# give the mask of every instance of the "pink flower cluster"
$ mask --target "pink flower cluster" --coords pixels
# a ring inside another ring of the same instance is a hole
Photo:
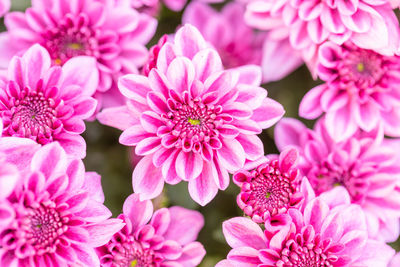
[[[231,249],[224,260],[218,259],[217,267],[318,266],[398,266],[400,257],[387,243],[396,241],[400,234],[400,139],[400,85],[400,27],[394,9],[399,7],[399,0],[243,0],[223,4],[218,0],[188,2],[184,0],[168,0],[162,1],[171,11],[182,11],[182,25],[171,35],[164,34],[151,49],[146,48],[156,31],[161,2],[156,0],[34,0],[27,10],[9,12],[10,1],[0,1],[0,16],[4,16],[5,31],[0,36],[0,266],[79,266],[194,267],[200,265],[206,254],[205,247],[196,240],[205,222],[202,213],[178,206],[154,208],[152,200],[164,193],[164,186],[187,182],[189,196],[202,207],[211,202],[219,191],[229,188],[230,176],[240,191],[235,200],[246,216],[226,220],[222,226],[224,236]],[[85,121],[97,119],[101,123],[123,131],[119,138],[121,144],[132,148],[135,159],[131,183],[134,192],[122,204],[122,213],[115,218],[104,204],[105,199],[99,173],[85,171],[86,142],[82,136],[86,128]],[[299,104],[299,116],[311,120],[317,119],[312,130],[294,118],[283,118],[284,107],[270,97],[260,84],[281,79],[305,61],[314,79],[320,78],[321,83],[308,91]],[[280,153],[265,155],[263,140],[257,135],[276,124],[274,140]],[[219,3],[224,6],[217,11],[209,3]]]

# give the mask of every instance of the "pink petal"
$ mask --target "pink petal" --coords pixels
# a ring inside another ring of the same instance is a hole
[[[149,84],[148,78],[144,76],[135,74],[130,74],[124,76],[119,79],[118,83],[118,87],[121,93],[126,97],[130,99],[132,99],[138,102],[143,104],[147,104],[147,93],[151,91]]]
[[[96,60],[92,57],[80,56],[78,57],[74,57],[69,60],[64,64],[62,68],[64,80],[62,83],[61,88],[64,89],[71,85],[77,85],[81,87],[81,94],[90,96],[94,94],[98,86],[99,82],[99,73],[96,64]]]
[[[242,217],[238,217],[227,220],[223,224],[223,233],[227,242],[232,248],[245,247],[249,247],[253,248],[257,250],[267,248],[266,244],[267,241],[261,228],[254,222],[251,219]]]
[[[170,221],[168,229],[164,235],[165,238],[177,241],[180,245],[185,245],[196,240],[198,235],[200,231],[204,225],[204,220],[203,216],[200,212],[183,208],[184,207],[174,206],[169,209],[171,221]]]
[[[209,163],[204,162],[203,170],[200,176],[195,179],[189,180],[189,184],[188,187],[189,193],[193,200],[200,204],[200,205],[204,206],[212,200],[218,192],[218,188],[213,179],[213,173],[212,168]]]
[[[141,141],[148,138],[154,138],[154,134],[149,133],[143,129],[144,128],[140,125],[133,125],[124,131],[121,135],[119,139],[119,142],[124,145],[129,146],[134,146],[138,144]]]
[[[195,55],[192,61],[195,67],[196,78],[203,82],[212,74],[220,71],[223,69],[221,60],[217,52],[213,49],[206,49],[201,51]]]
[[[175,45],[180,53],[182,55],[191,59],[193,58],[195,54],[204,49],[207,48],[207,44],[199,31],[193,26],[189,24],[185,24],[182,28],[179,29],[175,35]]]
[[[251,119],[257,122],[263,129],[268,128],[275,124],[275,123],[281,119],[285,112],[282,105],[276,101],[272,99],[266,97],[263,101],[262,105],[253,111],[253,115]]]
[[[119,129],[123,131],[130,127],[131,126],[137,124],[137,120],[129,110],[126,106],[122,106],[118,107],[115,107],[103,109],[97,116],[97,118],[99,122],[105,125],[113,127]]]
[[[123,212],[126,217],[129,218],[133,231],[134,231],[140,227],[147,224],[150,220],[152,216],[153,212],[153,206],[151,201],[147,200],[141,201],[138,194],[132,194],[127,197],[123,205]]]
[[[176,161],[176,171],[179,177],[184,180],[189,181],[198,177],[202,171],[203,169],[203,160],[200,154],[200,153],[191,152],[187,152],[181,151],[178,155]]]
[[[233,172],[243,167],[244,166],[245,158],[245,152],[242,145],[236,140],[235,139],[231,140],[221,138],[223,139],[220,140],[222,144],[222,148],[217,150],[217,154],[219,162],[221,163],[223,167],[227,169],[228,171]]]
[[[52,177],[51,176],[56,174],[66,167],[66,161],[67,157],[64,151],[59,144],[55,142],[42,147],[38,152],[36,152],[32,159],[31,166],[32,171],[38,171],[42,172],[46,178]]]
[[[152,162],[152,154],[141,159],[134,169],[132,177],[132,183],[134,192],[140,194],[140,199],[142,200],[155,198],[157,196],[161,193],[164,185],[164,181],[160,169],[155,167]]]

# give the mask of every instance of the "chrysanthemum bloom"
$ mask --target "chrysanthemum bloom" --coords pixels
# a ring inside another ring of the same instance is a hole
[[[305,61],[313,65],[316,58],[317,50],[318,46],[328,40],[340,45],[349,40],[358,47],[366,49],[370,49],[386,55],[392,55],[397,52],[399,44],[399,23],[390,5],[389,0],[375,1],[361,0],[353,1],[340,0],[336,1],[314,0],[303,0],[295,1],[285,0],[281,1],[269,0],[251,0],[247,7],[245,17],[248,24],[262,30],[271,30],[275,34],[283,36],[288,36],[293,47],[303,52],[303,56]]]
[[[22,180],[8,198],[15,212],[15,220],[11,223],[0,234],[0,266],[66,266],[72,263],[84,266],[100,266],[99,258],[96,253],[95,248],[103,245],[109,241],[112,235],[121,229],[124,225],[120,219],[108,219],[112,214],[103,204],[104,198],[100,181],[100,176],[94,173],[85,173],[84,167],[81,160],[68,158],[63,149],[56,142],[41,147],[34,155],[30,162],[30,167],[21,173]]]
[[[302,123],[294,119],[284,119],[275,127],[275,140],[278,148],[282,150],[287,146],[296,146],[299,150],[301,159],[299,165],[300,170],[309,180],[316,193],[320,194],[342,184],[348,191],[352,202],[360,205],[367,215],[367,222],[371,236],[392,240],[399,236],[400,194],[398,186],[400,175],[400,169],[398,164],[399,154],[395,146],[387,145],[383,137],[382,131],[368,134],[360,132],[341,142],[336,142],[329,137],[326,129],[327,121],[321,120],[317,122],[314,130],[307,129]]]
[[[265,33],[256,32],[245,23],[244,18],[244,14],[245,8],[243,4],[237,2],[227,3],[220,12],[201,2],[193,2],[186,7],[182,18],[182,22],[192,24],[199,30],[206,40],[212,44],[218,52],[221,57],[223,64],[226,68],[236,67],[248,64],[262,65],[263,78],[263,82],[279,80],[303,63],[301,58],[290,45],[287,38],[282,40],[274,40]]]
[[[11,4],[10,0],[0,0],[0,17],[3,16],[9,11]]]
[[[199,265],[206,252],[200,243],[195,241],[204,223],[203,217],[199,212],[176,206],[169,208],[163,208],[158,210],[153,213],[153,206],[151,200],[140,201],[138,194],[132,194],[125,201],[123,208],[123,214],[117,216],[126,223],[124,228],[115,234],[107,244],[97,249],[101,262],[101,266],[108,267],[123,267],[127,266],[144,267],[193,267]]]
[[[205,205],[214,197],[219,189],[224,190],[229,184],[229,172],[233,172],[243,167],[246,158],[255,160],[263,156],[263,146],[261,140],[255,135],[279,121],[284,112],[283,107],[278,103],[266,97],[267,92],[259,86],[262,75],[256,66],[248,66],[227,71],[223,70],[221,61],[216,51],[208,47],[198,30],[192,26],[186,25],[176,32],[174,42],[165,43],[159,53],[157,67],[151,70],[148,77],[136,75],[128,75],[121,78],[119,84],[120,92],[127,97],[127,106],[105,110],[98,118],[102,123],[125,130],[119,139],[122,144],[136,147],[136,154],[145,156],[138,164],[133,173],[133,188],[136,193],[140,193],[143,200],[153,198],[161,193],[165,181],[170,184],[176,184],[182,180],[189,181],[189,193],[196,202]]]
[[[281,153],[278,159],[274,159],[260,165],[256,169],[249,172],[242,170],[235,173],[232,180],[242,189],[237,198],[237,202],[240,208],[257,223],[263,223],[267,217],[274,216],[278,214],[286,212],[288,208],[298,206],[303,197],[299,187],[301,179],[299,171],[295,166],[298,158],[298,151],[293,148],[288,148]]]
[[[58,141],[68,153],[81,158],[85,156],[86,145],[84,140],[80,135],[85,129],[84,119],[90,118],[96,107],[96,100],[91,97],[98,84],[98,73],[95,67],[95,60],[90,57],[77,57],[67,62],[63,67],[57,66],[51,67],[51,59],[47,51],[39,45],[34,45],[21,57],[14,57],[10,63],[7,76],[0,79],[0,116],[4,124],[3,136],[12,136],[29,138],[40,144],[46,144],[51,142]]]
[[[119,6],[112,0],[103,0],[71,1],[57,0],[51,1],[39,0],[32,3],[32,7],[27,9],[25,13],[17,12],[11,12],[6,16],[5,21],[8,31],[9,38],[2,39],[12,49],[25,50],[33,44],[37,42],[47,49],[51,57],[53,65],[63,65],[68,59],[82,55],[94,57],[97,62],[96,66],[100,74],[99,92],[107,91],[112,87],[113,83],[121,74],[132,73],[138,73],[138,69],[146,62],[148,52],[145,45],[152,37],[155,31],[157,23],[155,19],[147,15],[139,13],[133,9]],[[2,44],[1,47],[8,48]],[[6,48],[3,53],[7,52]]]
[[[350,204],[349,197],[343,187],[339,187],[331,192],[322,195],[307,203],[303,211],[291,208],[286,214],[282,214],[265,223],[265,232],[251,219],[239,217],[223,222],[223,231],[228,244],[233,248],[228,254],[227,259],[217,264],[216,267],[253,267],[320,266],[333,266],[338,267],[363,266],[386,267],[393,256],[395,251],[383,242],[377,241],[369,238],[364,214],[358,205]]]
[[[348,138],[356,132],[358,127],[366,131],[376,128],[379,123],[383,123],[385,134],[396,137],[400,136],[400,82],[399,78],[400,72],[400,57],[395,56],[391,57],[383,56],[372,51],[358,48],[350,43],[346,43],[341,46],[328,42],[321,46],[319,53],[319,62],[317,70],[317,74],[325,83],[312,89],[304,96],[299,109],[300,116],[313,120],[324,112],[326,113],[326,126],[329,133],[333,138],[339,141]]]

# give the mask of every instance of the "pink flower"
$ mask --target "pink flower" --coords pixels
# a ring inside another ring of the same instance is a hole
[[[366,49],[370,49],[386,55],[392,55],[397,52],[400,40],[398,21],[390,5],[389,0],[376,1],[360,0],[352,0],[348,1],[344,0],[332,1],[310,0],[289,1],[289,0],[278,1],[270,0],[250,0],[245,16],[247,22],[254,27],[263,30],[271,30],[272,34],[289,37],[291,45],[296,49],[300,50],[306,62],[311,65],[312,71],[315,64],[318,46],[328,40],[340,45],[349,40],[358,47]]]
[[[400,136],[400,114],[399,110],[400,104],[400,78],[400,58],[396,56],[391,57],[383,56],[372,51],[358,48],[348,43],[341,46],[328,42],[321,46],[319,53],[319,63],[317,69],[317,74],[325,83],[310,90],[302,100],[299,111],[300,115],[311,120],[326,112],[327,129],[330,135],[338,141],[343,140],[351,136],[356,132],[358,127],[369,132],[382,122],[386,134],[392,136]]]
[[[213,45],[220,55],[224,66],[228,68],[236,67],[248,64],[262,65],[263,77],[263,82],[279,80],[301,65],[302,61],[290,45],[287,38],[282,40],[278,39],[274,40],[272,37],[265,33],[257,33],[244,23],[244,5],[237,2],[227,3],[220,12],[201,2],[193,2],[187,6],[183,15],[182,22],[192,24],[201,32],[205,39]]]
[[[136,75],[128,75],[121,78],[119,82],[120,91],[127,97],[127,106],[106,110],[97,117],[102,123],[125,130],[120,138],[120,143],[130,146],[136,146],[136,154],[145,156],[138,164],[133,173],[133,184],[134,192],[141,194],[141,199],[152,199],[161,193],[164,183],[175,184],[182,180],[189,181],[189,193],[194,200],[203,206],[213,199],[219,189],[225,190],[229,183],[229,172],[233,172],[243,167],[246,159],[255,160],[263,156],[263,146],[256,134],[276,123],[284,113],[283,107],[272,99],[266,98],[267,92],[260,86],[261,74],[256,66],[247,66],[227,71],[223,70],[221,61],[216,51],[208,47],[199,32],[192,26],[186,25],[176,32],[174,41],[164,44],[158,56],[157,67],[151,70],[148,77]]]
[[[103,205],[104,197],[101,187],[100,176],[95,173],[85,173],[82,161],[77,159],[69,159],[61,147],[56,143],[43,146],[38,150],[30,161],[28,168],[20,172],[21,181],[17,184],[16,188],[8,198],[15,214],[15,220],[5,227],[0,234],[0,266],[66,266],[71,263],[86,266],[101,266],[94,248],[106,244],[115,232],[119,231],[124,225],[120,219],[108,219],[112,213]]]
[[[47,49],[51,57],[53,65],[63,65],[68,59],[82,55],[94,57],[96,61],[96,67],[100,74],[100,82],[97,92],[104,92],[110,89],[120,75],[128,73],[138,73],[138,69],[146,62],[148,52],[145,45],[152,37],[157,25],[156,20],[145,14],[140,14],[132,8],[118,6],[114,0],[91,0],[85,1],[81,0],[73,1],[56,0],[52,1],[44,0],[33,1],[32,7],[27,9],[25,13],[17,12],[12,12],[6,16],[5,21],[8,31],[9,38],[3,40],[9,47],[23,51],[35,43],[39,43]]]
[[[9,10],[11,5],[11,4],[10,0],[0,0],[0,17],[4,16]]]
[[[353,136],[340,142],[336,142],[326,133],[327,121],[321,120],[317,122],[314,130],[307,129],[302,123],[294,119],[283,119],[277,126],[275,130],[275,140],[279,149],[283,149],[288,146],[293,146],[299,149],[300,155],[299,167],[302,172],[309,180],[316,193],[320,194],[340,185],[345,187],[349,193],[352,203],[359,204],[367,215],[368,227],[372,237],[378,237],[387,240],[395,240],[399,234],[400,200],[400,191],[399,187],[400,169],[398,165],[399,156],[397,147],[383,139],[382,131],[368,134],[359,132]]]
[[[81,158],[85,156],[86,145],[84,140],[80,135],[85,129],[84,119],[90,118],[96,107],[96,100],[91,97],[98,84],[98,75],[95,65],[95,59],[88,57],[77,57],[66,62],[63,67],[57,66],[51,67],[51,59],[47,51],[39,45],[34,45],[21,57],[14,57],[10,63],[7,76],[0,79],[0,87],[5,89],[0,90],[0,116],[4,124],[3,136],[12,136],[29,138],[41,144],[46,144],[57,140],[68,153]]]
[[[350,204],[349,197],[343,187],[339,187],[329,193],[325,193],[307,203],[302,211],[292,208],[285,214],[280,215],[265,223],[265,232],[251,219],[239,217],[223,222],[223,231],[227,242],[232,248],[225,260],[217,264],[216,267],[231,267],[238,266],[242,267],[305,266],[333,266],[337,267],[356,266],[363,266],[386,267],[391,258],[394,254],[394,250],[384,243],[369,238],[365,220],[365,216],[358,205]]]
[[[193,267],[199,265],[206,252],[200,243],[195,241],[199,232],[203,226],[204,220],[202,216],[199,212],[190,210],[177,206],[169,208],[163,208],[158,210],[153,213],[153,206],[151,200],[140,201],[138,195],[132,194],[125,201],[123,208],[123,214],[117,216],[125,222],[125,227],[115,234],[107,244],[97,249],[103,267],[111,266],[115,267],[124,266],[151,267],[166,267],[172,266]]]
[[[242,170],[234,174],[233,181],[242,189],[237,198],[237,202],[240,208],[257,223],[264,223],[267,217],[274,216],[281,213],[285,213],[290,207],[298,206],[303,197],[299,187],[300,178],[299,171],[295,166],[298,158],[298,150],[291,148],[285,150],[279,155],[279,159],[271,160],[256,167],[256,169],[250,172]]]

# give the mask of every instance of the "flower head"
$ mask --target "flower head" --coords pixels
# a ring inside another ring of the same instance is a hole
[[[362,0],[352,1],[340,0],[336,1],[314,0],[302,0],[293,2],[288,0],[281,1],[265,0],[252,0],[247,6],[247,10],[245,16],[247,22],[251,25],[262,30],[271,30],[272,34],[281,36],[285,35],[289,37],[291,43],[294,48],[301,51],[306,62],[310,64],[313,72],[317,54],[318,46],[327,41],[331,41],[339,45],[348,41],[361,48],[368,49],[387,55],[393,55],[397,52],[400,39],[398,21],[390,5],[389,0],[379,1],[374,1]]]
[[[300,180],[299,170],[295,167],[298,156],[297,150],[293,148],[288,148],[280,154],[279,159],[273,159],[260,165],[254,170],[250,172],[242,170],[234,174],[233,181],[242,189],[237,198],[237,202],[240,208],[257,223],[263,223],[269,217],[286,212],[289,207],[293,207],[298,205],[302,199],[302,195],[299,190],[300,188],[299,184]]]
[[[400,65],[398,56],[383,56],[371,50],[361,49],[347,42],[341,46],[331,43],[326,43],[320,47],[319,56],[319,64],[317,70],[318,76],[326,82],[310,90],[302,100],[299,112],[301,116],[310,119],[318,117],[322,112],[326,113],[327,129],[330,135],[338,141],[348,138],[356,132],[358,127],[369,132],[382,122],[386,134],[392,136],[400,136],[400,114],[397,109],[400,105],[399,94],[399,83]]]
[[[36,45],[31,48],[21,57],[14,57],[10,63],[7,76],[0,81],[0,117],[4,123],[3,136],[27,137],[42,145],[56,141],[60,143],[68,153],[80,157],[85,157],[85,142],[80,135],[85,129],[83,120],[89,118],[93,113],[96,107],[96,100],[91,97],[97,86],[98,74],[95,68],[95,60],[89,57],[78,57],[70,60],[62,67],[57,66],[51,67],[49,54],[43,47]]]
[[[203,205],[211,201],[219,189],[225,189],[229,182],[228,172],[233,172],[243,167],[246,159],[255,160],[263,155],[263,145],[257,136],[264,128],[268,128],[281,118],[284,112],[283,107],[278,103],[266,97],[267,92],[258,86],[261,79],[259,69],[253,65],[231,70],[223,70],[221,61],[216,51],[208,47],[199,32],[192,26],[186,25],[176,32],[174,41],[163,45],[158,56],[157,67],[151,70],[148,77],[136,75],[128,75],[121,78],[119,84],[120,91],[128,98],[126,106],[107,110],[98,116],[101,122],[125,130],[119,139],[122,144],[135,147],[136,154],[145,156],[137,165],[133,174],[133,187],[135,192],[140,194],[143,199],[153,198],[161,192],[164,182],[175,184],[182,180],[189,181],[189,191],[193,199]]]
[[[232,248],[226,259],[215,266],[219,267],[246,266],[276,266],[280,267],[287,266],[335,266],[339,267],[352,266],[387,266],[395,251],[383,242],[374,240],[369,237],[363,212],[358,205],[350,204],[348,193],[341,187],[333,191],[307,202],[302,210],[290,208],[287,213],[277,216],[266,222],[264,231],[254,222],[247,218],[233,218],[223,223],[223,232],[228,243]]]
[[[307,129],[302,123],[293,119],[285,119],[277,125],[275,132],[276,143],[279,149],[283,149],[287,146],[296,146],[299,150],[301,159],[299,165],[300,170],[309,180],[316,193],[320,194],[339,186],[344,186],[347,190],[353,203],[359,204],[367,215],[368,228],[372,236],[387,239],[395,238],[398,234],[398,223],[400,203],[400,194],[398,186],[398,182],[400,175],[400,169],[397,164],[399,159],[397,147],[383,139],[382,131],[366,133],[359,132],[353,136],[341,142],[335,142],[328,134],[326,129],[327,121],[323,120],[318,121],[314,130]],[[385,234],[388,232],[393,234]]]
[[[63,65],[71,58],[78,56],[90,56],[96,59],[96,68],[100,75],[98,91],[103,92],[108,90],[115,84],[114,79],[124,73],[138,73],[138,69],[145,63],[147,56],[145,45],[151,38],[155,31],[156,21],[152,18],[144,14],[140,14],[133,9],[117,5],[115,1],[94,0],[75,2],[59,0],[51,1],[40,0],[33,2],[32,7],[27,9],[25,13],[11,12],[6,16],[5,21],[9,36],[5,41],[12,47],[23,51],[36,42],[40,44],[50,53],[52,65]]]
[[[102,266],[125,267],[125,266],[146,267],[175,266],[180,266],[193,267],[198,265],[201,261],[205,254],[205,250],[201,244],[195,241],[199,232],[204,224],[204,220],[202,216],[199,212],[185,209],[177,206],[169,208],[163,208],[158,210],[153,213],[153,206],[150,200],[140,201],[138,195],[133,194],[126,199],[123,208],[123,214],[117,216],[125,222],[125,227],[115,234],[109,242],[97,250],[101,261]]]
[[[122,221],[118,219],[108,219],[112,213],[103,205],[104,197],[101,187],[100,176],[94,173],[85,173],[82,161],[68,158],[62,148],[56,142],[37,149],[33,156],[29,161],[27,168],[20,169],[20,180],[12,193],[7,199],[12,206],[15,216],[14,220],[0,230],[0,266],[41,266],[66,265],[72,262],[86,266],[100,266],[99,260],[94,248],[103,245],[109,241],[112,235],[123,227]]]

